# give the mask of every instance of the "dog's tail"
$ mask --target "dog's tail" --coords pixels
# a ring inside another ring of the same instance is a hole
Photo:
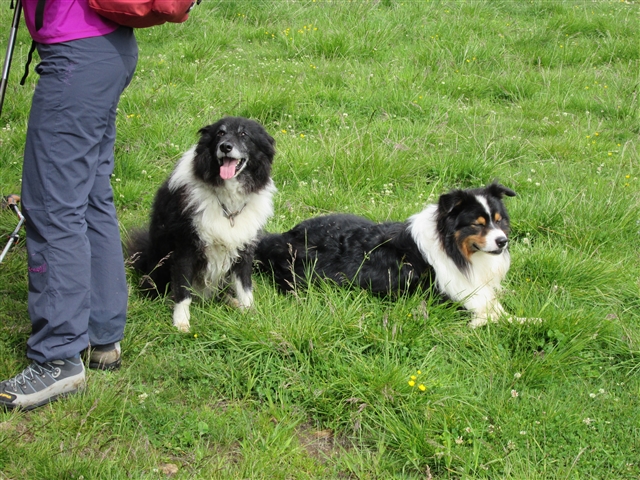
[[[125,242],[125,248],[126,262],[137,271],[144,274],[150,273],[151,269],[149,265],[149,255],[151,244],[149,229],[134,229],[129,232],[127,240]]]
[[[126,263],[134,269],[139,276],[138,283],[141,292],[153,299],[159,295],[167,293],[170,279],[170,271],[165,264],[170,256],[170,252],[163,258],[157,259],[157,253],[154,249],[148,229],[135,229],[130,231],[125,246],[127,258]]]

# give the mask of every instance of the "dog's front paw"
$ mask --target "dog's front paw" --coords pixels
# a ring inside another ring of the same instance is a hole
[[[474,328],[474,329],[485,325],[488,323],[489,319],[486,315],[474,315],[470,322],[468,323],[469,327]]]
[[[225,296],[225,303],[229,306],[233,308],[239,309],[243,307],[242,306],[240,302],[235,298],[230,295],[226,295],[228,296]]]
[[[253,305],[253,296],[251,291],[242,290],[234,297],[229,294],[225,295],[225,300],[228,305],[234,308],[241,310],[246,310],[250,309]]]
[[[190,329],[190,323],[188,320],[184,321],[185,320],[178,321],[174,319],[173,325],[180,331],[186,333],[188,333]]]
[[[178,303],[174,306],[173,319],[173,325],[179,330],[183,332],[188,332],[190,328],[190,312],[189,308],[191,303],[191,299],[189,298]]]
[[[226,299],[226,303],[231,307],[237,309],[241,311],[247,311],[252,309],[253,305],[254,304],[250,303],[246,304],[235,298],[230,296],[229,295]]]

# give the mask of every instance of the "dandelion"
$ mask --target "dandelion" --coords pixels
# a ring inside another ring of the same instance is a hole
[[[414,380],[410,380],[408,383],[409,386],[413,387],[415,386],[415,382]]]
[[[515,398],[519,396],[519,393],[514,389],[512,389],[511,391],[511,395],[514,399]]]
[[[426,390],[426,386],[424,384],[420,384],[418,387],[421,391],[425,391]]]
[[[419,375],[422,373],[421,370],[418,370],[417,373]]]
[[[410,379],[415,381],[417,378],[415,375],[412,375],[410,378]]]
[[[286,134],[287,132],[287,130],[283,129],[282,128],[281,133]]]
[[[198,334],[197,333],[192,336],[195,336],[193,337],[197,339],[198,338]]]

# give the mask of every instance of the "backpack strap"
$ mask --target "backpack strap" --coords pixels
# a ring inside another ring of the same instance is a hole
[[[35,13],[35,28],[37,32],[42,28],[43,24],[44,13],[45,5],[45,0],[38,0]],[[36,48],[36,42],[32,40],[27,59],[25,67],[25,71],[23,76],[20,81],[20,85],[23,86],[25,83],[29,73],[29,67],[33,58],[33,54]]]
[[[29,67],[33,57],[33,52],[35,51],[36,47],[36,41],[32,40],[27,59],[25,66],[25,70],[23,76],[20,81],[20,85],[23,86],[25,83],[29,73]]]
[[[45,5],[45,0],[38,0],[35,13],[35,25],[36,31],[38,31],[42,28],[43,24],[44,11]]]

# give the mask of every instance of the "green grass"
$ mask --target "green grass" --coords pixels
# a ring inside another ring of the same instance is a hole
[[[113,186],[123,232],[145,223],[154,193],[183,151],[196,142],[198,129],[226,114],[257,118],[276,139],[278,152],[272,173],[279,190],[268,230],[281,231],[314,214],[349,211],[377,220],[403,220],[451,188],[477,187],[497,178],[519,194],[507,202],[513,223],[512,260],[503,304],[517,316],[542,317],[542,324],[494,324],[471,331],[466,313],[420,294],[390,300],[320,284],[290,296],[279,295],[268,277],[255,277],[255,309],[245,314],[210,301],[192,306],[192,333],[180,334],[171,325],[171,299],[147,300],[138,295],[133,274],[122,370],[112,373],[90,372],[87,392],[29,413],[0,412],[0,479],[8,478],[429,478],[640,478],[640,182],[639,128],[640,10],[635,1],[292,1],[202,1],[186,23],[137,31],[141,54],[135,78],[121,99]],[[0,266],[0,379],[13,376],[28,363],[23,350],[31,328],[27,313],[26,252],[21,240]],[[19,193],[22,153],[30,100],[37,77],[32,71],[24,88],[18,85],[30,41],[21,25],[0,130],[0,194]],[[0,212],[0,233],[8,235],[18,222],[10,210]],[[9,1],[0,11],[2,25],[10,25]],[[0,39],[5,49],[8,27]]]

